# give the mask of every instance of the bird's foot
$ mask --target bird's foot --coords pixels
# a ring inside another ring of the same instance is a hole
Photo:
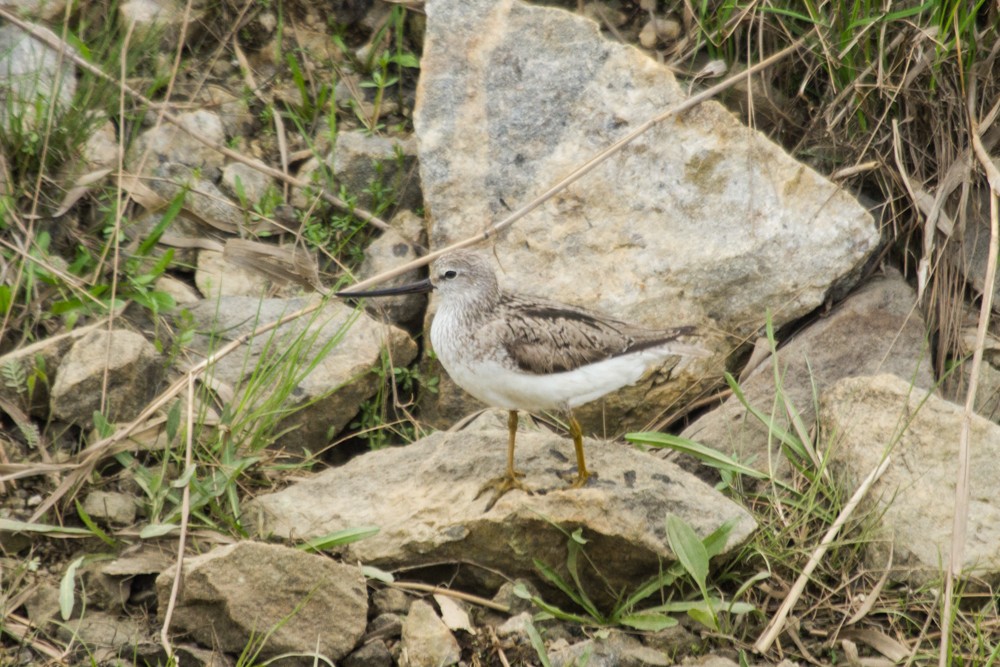
[[[581,474],[577,471],[573,470],[568,470],[557,475],[567,483],[566,489],[574,489],[586,487],[591,479],[597,479],[597,476],[587,472]],[[571,474],[576,473],[571,481],[568,479]]]
[[[501,477],[491,480],[482,486],[476,496],[477,499],[489,490],[492,491],[492,495],[486,507],[486,511],[489,511],[503,495],[512,490],[519,490],[532,496],[533,492],[518,478],[525,474],[517,471],[510,471],[509,473]]]

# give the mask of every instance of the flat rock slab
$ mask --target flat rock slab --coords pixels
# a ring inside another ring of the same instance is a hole
[[[284,665],[316,665],[308,652],[316,651],[330,660],[339,660],[351,651],[364,633],[368,608],[367,590],[360,568],[335,562],[328,558],[283,546],[251,542],[241,542],[183,559],[184,578],[171,626],[173,633],[186,633],[204,645],[240,655],[248,646],[262,644],[260,658],[268,658],[287,653],[300,654],[280,661]],[[166,610],[176,566],[162,573],[156,580],[160,612]]]
[[[514,490],[503,496],[488,510],[491,492],[477,496],[482,488],[505,470],[507,431],[489,428],[481,431],[439,432],[410,445],[371,452],[276,493],[259,496],[246,506],[258,534],[298,541],[349,528],[378,526],[380,533],[345,547],[347,558],[389,569],[453,561],[474,562],[512,577],[538,578],[533,557],[557,569],[565,564],[567,535],[554,526],[570,531],[582,526],[587,553],[616,591],[635,586],[675,559],[667,543],[664,524],[669,513],[681,517],[703,538],[729,520],[735,521],[727,548],[739,546],[756,527],[748,512],[678,466],[625,445],[589,440],[585,444],[589,467],[595,475],[583,489],[568,489],[565,479],[576,473],[571,440],[549,432],[519,432],[515,464],[525,475],[523,481],[535,494]]]
[[[842,379],[822,395],[820,414],[824,442],[831,441],[831,465],[845,482],[849,495],[873,469],[877,468],[887,450],[892,461],[881,478],[873,486],[864,503],[873,516],[878,517],[877,532],[867,546],[871,567],[886,568],[892,548],[892,579],[918,585],[940,579],[950,551],[957,470],[959,436],[964,409],[913,386],[910,381],[891,375]],[[970,500],[963,570],[995,582],[1000,568],[1000,505],[997,495],[997,481],[1000,477],[1000,426],[973,414],[970,435]]]

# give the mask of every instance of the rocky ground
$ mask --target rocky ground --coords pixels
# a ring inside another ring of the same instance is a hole
[[[946,326],[927,300],[927,278],[894,253],[892,201],[829,169],[786,135],[799,110],[762,76],[760,90],[735,79],[724,94],[665,116],[582,177],[549,194],[552,186],[635,129],[703,90],[691,63],[712,70],[689,12],[651,2],[547,7],[510,0],[430,0],[420,8],[380,2],[225,6],[123,3],[106,19],[122,50],[143,48],[122,92],[115,70],[57,33],[64,13],[91,36],[100,6],[25,5],[0,28],[0,74],[6,78],[3,244],[0,473],[1,665],[569,665],[900,664],[936,656],[943,566],[957,552],[967,588],[955,641],[971,665],[999,644],[989,589],[998,571],[996,378],[988,336],[974,415],[962,409],[971,365],[959,362],[977,346],[975,316],[962,305],[951,361],[939,353]],[[521,419],[516,454],[527,487],[493,499],[481,489],[505,468],[508,415],[478,403],[446,376],[425,335],[436,303],[414,295],[357,306],[329,296],[334,288],[369,278],[396,284],[426,275],[420,265],[388,278],[383,273],[483,232],[504,288],[586,306],[650,328],[692,325],[708,357],[670,359],[636,384],[578,410],[594,478],[581,489],[567,487],[575,464],[560,414]],[[31,135],[45,134],[49,102],[74,136],[49,172],[17,162]],[[980,292],[989,277],[987,256],[974,245],[964,253],[962,284]],[[968,501],[957,491],[963,430],[969,434]],[[963,213],[971,239],[988,229],[988,205]],[[968,525],[962,550],[954,551],[956,502]],[[38,172],[54,187],[30,189]]]

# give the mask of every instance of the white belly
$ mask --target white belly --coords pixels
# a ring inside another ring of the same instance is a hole
[[[670,346],[649,349],[604,360],[570,371],[548,374],[534,374],[521,371],[512,363],[503,350],[493,348],[476,336],[462,336],[463,327],[446,308],[440,308],[431,326],[431,341],[434,351],[451,378],[463,389],[488,405],[510,410],[566,410],[588,403],[620,388],[637,382],[648,369],[671,355]]]

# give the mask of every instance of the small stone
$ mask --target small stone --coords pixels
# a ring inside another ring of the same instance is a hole
[[[353,525],[380,525],[381,533],[346,546],[344,557],[389,569],[462,559],[515,576],[543,583],[533,558],[543,558],[554,567],[565,559],[566,536],[551,524],[580,527],[588,541],[586,554],[595,562],[615,562],[616,567],[603,570],[609,590],[632,588],[676,557],[670,549],[663,518],[672,513],[684,519],[702,537],[732,521],[726,549],[736,549],[757,527],[746,510],[698,478],[653,455],[605,441],[586,439],[584,447],[597,478],[583,488],[571,489],[558,472],[573,469],[573,447],[566,437],[546,431],[519,433],[515,455],[525,483],[535,494],[514,490],[500,497],[491,508],[482,487],[505,469],[508,435],[506,428],[490,431],[436,433],[403,447],[386,448],[360,456],[275,493],[259,495],[245,505],[249,523],[274,538],[308,539]],[[596,586],[590,591],[596,604],[610,603]]]
[[[667,42],[675,40],[680,36],[681,31],[681,27],[679,23],[672,19],[667,19],[655,18],[650,20],[643,26],[639,36],[640,42],[644,48],[650,49],[656,46],[657,42]]]
[[[273,178],[250,166],[241,162],[231,162],[224,167],[222,173],[222,185],[235,200],[243,204],[244,200],[247,206],[251,207],[262,199],[273,184]]]
[[[657,37],[654,22],[651,20],[645,23],[639,34],[639,41],[643,48],[650,49],[654,48],[657,41]]]
[[[496,628],[496,633],[499,638],[504,638],[512,636],[521,637],[527,637],[527,628],[532,622],[532,613],[524,611],[508,619]]]
[[[356,310],[332,299],[312,315],[288,322],[274,331],[250,338],[245,347],[252,362],[248,365],[242,354],[228,356],[215,363],[214,380],[242,390],[260,357],[283,353],[298,340],[302,341],[300,365],[311,370],[301,376],[284,407],[295,408],[277,427],[285,434],[273,445],[288,452],[316,451],[328,445],[330,433],[337,433],[351,422],[358,412],[360,404],[378,391],[381,379],[370,370],[381,365],[383,350],[387,350],[395,366],[407,366],[417,354],[416,344],[405,332],[376,322],[366,315],[357,316]],[[209,355],[217,346],[249,333],[259,324],[273,322],[313,303],[313,299],[297,298],[292,299],[241,297],[221,297],[218,302],[205,300],[188,309],[198,331],[191,343],[192,352]],[[323,348],[327,352],[320,358],[316,357]]]
[[[367,636],[376,636],[383,639],[400,637],[402,632],[403,622],[402,617],[395,613],[385,612],[375,617],[368,625],[367,632]]]
[[[384,642],[380,640],[375,640],[365,644],[360,648],[348,656],[344,661],[344,667],[390,667],[393,663],[392,656]]]
[[[128,421],[136,417],[156,388],[160,374],[159,357],[154,347],[140,334],[124,329],[109,331],[98,328],[74,343],[58,368],[51,392],[51,412],[56,418],[83,426],[91,426],[94,411],[101,410],[101,396],[103,389],[107,387],[104,413],[109,421]],[[107,381],[105,386],[105,369],[107,369]]]
[[[248,230],[259,232],[275,230],[268,220],[253,217],[235,201],[228,198],[213,181],[217,174],[214,169],[202,170],[196,169],[177,162],[165,162],[150,169],[152,179],[149,183],[151,189],[164,199],[169,201],[184,193],[185,211],[200,222],[202,233],[208,228],[228,234],[244,235]],[[185,187],[190,189],[184,192]]]
[[[60,593],[56,580],[49,581],[42,579],[37,587],[31,595],[25,602],[28,617],[34,627],[43,628],[51,621],[57,620],[60,612]]]
[[[101,491],[92,491],[85,498],[82,504],[84,511],[93,519],[101,523],[108,525],[126,526],[134,523],[136,516],[136,504],[132,497],[121,493]]]
[[[221,169],[225,159],[220,153],[194,138],[181,128],[169,123],[164,123],[140,134],[129,149],[126,159],[126,167],[130,172],[151,175],[158,165],[165,163],[178,163],[197,170]],[[216,144],[224,144],[226,139],[224,127],[220,117],[217,114],[204,110],[179,114],[180,125]]]
[[[657,36],[662,40],[666,42],[675,40],[681,35],[681,27],[680,23],[673,19],[656,19],[654,23]]]
[[[441,667],[458,663],[460,656],[460,648],[455,638],[434,611],[430,604],[421,600],[413,602],[403,626],[402,639],[404,645],[405,664],[411,667]]]
[[[404,614],[408,612],[412,599],[405,593],[398,589],[390,587],[385,587],[374,592],[372,596],[372,604],[378,613],[382,613],[391,612],[395,614]]]
[[[201,296],[189,284],[170,275],[164,274],[159,277],[154,284],[157,290],[165,293],[172,297],[177,306],[182,306],[191,305],[201,300]]]
[[[417,167],[417,145],[414,137],[393,137],[375,136],[360,130],[339,132],[332,158],[334,178],[352,195],[357,197],[358,206],[370,210],[380,203],[370,191],[376,186],[384,191],[395,207],[403,209],[414,209],[422,204],[419,173]]]
[[[463,602],[443,594],[434,594],[434,598],[437,603],[441,613],[442,620],[451,631],[462,630],[471,634],[475,634],[475,630],[472,626],[467,607]]]
[[[176,46],[184,20],[184,9],[174,0],[129,0],[118,6],[119,17],[123,26],[133,27],[133,40],[145,40],[158,36],[162,46]],[[192,17],[193,22],[198,18]]]
[[[915,586],[924,585],[940,576],[941,556],[950,550],[958,463],[958,434],[963,427],[964,409],[937,396],[935,391],[915,386],[911,379],[885,374],[842,378],[821,393],[819,420],[822,429],[820,442],[830,442],[829,461],[836,478],[844,484],[846,495],[853,494],[864,479],[886,459],[889,464],[864,498],[858,511],[877,518],[864,549],[870,568],[890,568],[889,578]],[[967,424],[971,444],[968,483],[972,500],[967,510],[968,531],[961,570],[968,576],[994,580],[1000,570],[1000,508],[995,501],[996,478],[1000,477],[1000,426],[974,414]]]
[[[114,167],[118,162],[118,158],[121,147],[118,140],[114,124],[109,120],[102,124],[90,135],[81,149],[81,154],[89,170],[94,170],[99,168]]]

